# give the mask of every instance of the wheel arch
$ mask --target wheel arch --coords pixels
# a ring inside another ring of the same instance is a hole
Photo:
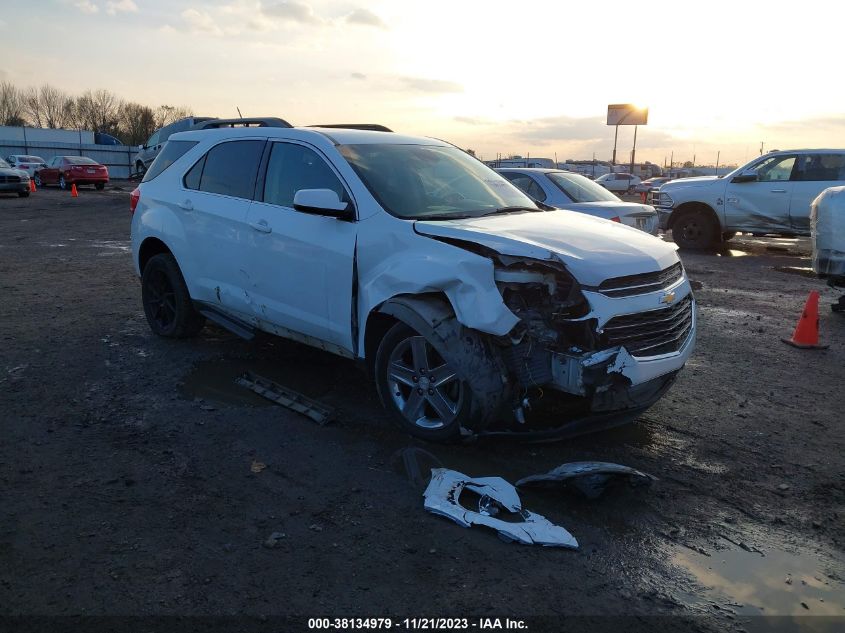
[[[156,237],[147,237],[140,245],[138,256],[138,265],[141,276],[146,265],[153,256],[164,253],[172,255],[175,259],[173,252],[163,241]]]
[[[485,428],[502,416],[510,400],[512,383],[500,353],[490,342],[489,335],[461,324],[447,295],[443,291],[418,294],[406,294],[394,296],[372,310],[367,320],[365,336],[365,352],[368,367],[373,367],[379,345],[389,329],[398,323],[403,323],[428,339],[442,357],[452,364],[462,374],[475,396],[470,416],[472,421],[470,427],[474,432]]]
[[[668,228],[672,229],[677,219],[687,212],[700,211],[708,215],[714,222],[720,234],[723,230],[721,221],[717,213],[709,204],[698,201],[692,201],[683,203],[673,210],[668,222]]]

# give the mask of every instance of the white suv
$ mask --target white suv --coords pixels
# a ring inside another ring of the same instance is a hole
[[[565,211],[544,211],[504,178],[460,149],[442,141],[366,129],[269,127],[194,130],[172,136],[131,197],[133,260],[142,282],[143,307],[152,331],[167,338],[196,335],[207,318],[247,338],[259,329],[364,362],[374,375],[380,397],[398,423],[411,434],[434,441],[508,429],[549,435],[601,428],[633,420],[666,391],[694,348],[695,299],[673,245],[619,223]],[[552,389],[561,392],[561,429],[536,429],[527,418],[530,400]]]
[[[806,149],[772,152],[756,159],[726,175],[678,179],[662,185],[652,202],[659,214],[662,228],[672,230],[674,241],[683,248],[701,249],[711,247],[741,231],[759,234],[810,235],[810,207],[813,200],[828,187],[845,185],[845,149]]]

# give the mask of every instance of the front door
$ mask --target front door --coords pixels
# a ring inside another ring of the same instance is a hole
[[[352,352],[352,290],[357,223],[298,211],[293,208],[294,194],[300,189],[332,189],[343,201],[353,202],[340,177],[321,154],[310,146],[293,142],[274,142],[271,147],[264,180],[248,213],[249,241],[247,271],[250,291],[255,297],[252,307],[259,320],[334,344]]]
[[[796,155],[779,155],[765,159],[752,168],[756,171],[756,180],[741,182],[728,182],[725,191],[725,221],[727,229],[754,232],[781,232],[790,230],[789,208],[794,184],[790,179],[797,160]]]

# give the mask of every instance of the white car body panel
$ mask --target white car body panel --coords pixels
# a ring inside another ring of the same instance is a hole
[[[562,210],[538,213],[524,213],[463,220],[452,220],[441,222],[417,222],[417,231],[427,234],[469,240],[487,245],[501,253],[544,260],[559,258],[582,285],[596,286],[606,279],[619,276],[622,271],[626,275],[659,271],[677,262],[676,246],[640,231],[617,223],[581,214],[573,214]]]

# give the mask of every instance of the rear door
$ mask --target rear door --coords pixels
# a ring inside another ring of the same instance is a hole
[[[243,315],[251,315],[250,296],[245,290],[248,284],[244,268],[245,258],[245,230],[248,209],[254,193],[260,159],[266,143],[264,139],[239,139],[221,142],[210,149],[184,176],[181,199],[177,203],[185,232],[185,239],[195,257],[196,269],[191,276],[191,293],[194,298]]]
[[[47,167],[43,168],[38,172],[40,180],[42,184],[55,184],[58,180],[59,169],[62,161],[62,157],[54,157],[48,162]]]
[[[353,348],[352,335],[352,292],[357,223],[295,210],[292,204],[296,191],[303,189],[330,189],[352,205],[353,199],[341,177],[319,150],[307,144],[291,141],[271,142],[264,170],[265,175],[248,214],[247,274],[253,299],[251,306],[256,317],[265,323],[264,328],[284,335],[282,328],[335,344],[351,352]]]
[[[797,162],[797,156],[793,154],[783,154],[764,159],[752,168],[756,171],[756,180],[743,182],[741,178],[727,183],[725,193],[725,223],[727,229],[754,232],[787,232],[791,229],[789,209],[794,185],[792,174]]]
[[[803,155],[798,158],[798,163],[793,175],[794,182],[789,212],[791,226],[797,233],[810,234],[809,214],[812,201],[826,188],[845,185],[845,154],[839,153],[819,153]]]

